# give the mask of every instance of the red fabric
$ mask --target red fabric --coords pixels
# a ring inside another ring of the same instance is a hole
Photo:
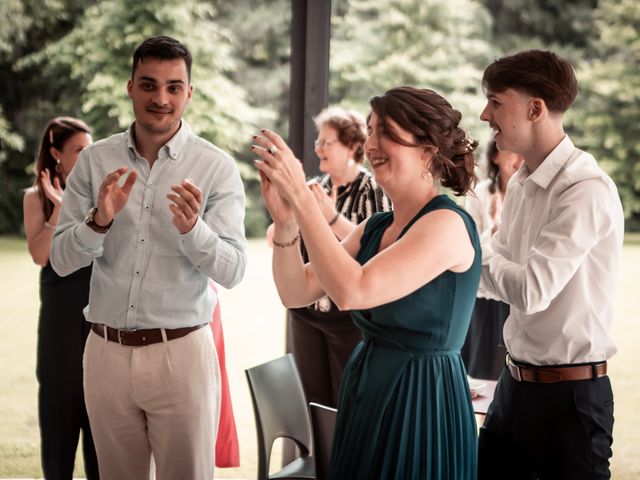
[[[220,369],[221,379],[220,417],[215,448],[215,463],[218,468],[226,468],[239,467],[240,463],[239,446],[236,427],[232,405],[229,385],[225,361],[225,353],[223,331],[221,320],[220,305],[219,300],[214,311],[211,326]],[[217,291],[215,286],[212,282],[213,291]]]

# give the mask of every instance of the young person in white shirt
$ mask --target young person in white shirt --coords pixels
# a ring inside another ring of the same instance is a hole
[[[563,130],[563,115],[577,95],[577,82],[572,65],[552,52],[529,50],[496,60],[484,71],[483,84],[489,101],[480,118],[493,127],[498,148],[523,155],[524,163],[511,179],[503,207],[501,227],[491,240],[483,244],[482,287],[510,305],[511,312],[504,329],[504,339],[508,351],[507,366],[501,375],[479,439],[479,479],[608,479],[613,427],[613,396],[605,362],[617,351],[611,336],[613,320],[613,299],[617,282],[619,258],[623,240],[623,212],[615,184],[599,167],[591,155],[576,148]]]

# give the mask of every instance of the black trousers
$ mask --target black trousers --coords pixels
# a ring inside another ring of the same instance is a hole
[[[465,342],[461,350],[461,356],[469,375],[475,378],[498,380],[504,366],[506,351],[503,338],[503,327],[510,311],[509,305],[500,301],[482,298],[477,298],[473,310]]]
[[[338,396],[344,368],[358,342],[362,340],[362,334],[360,330],[353,322],[349,313],[335,310],[325,313],[316,311],[311,308],[290,309],[288,325],[292,350],[301,378],[307,401],[314,402],[333,407],[337,406]]]
[[[592,380],[571,381],[548,384],[517,382],[505,368],[500,376],[493,401],[489,408],[484,424],[480,429],[479,448],[478,480],[522,479],[533,480],[585,480],[610,479],[609,460],[612,454],[613,406],[613,396],[610,381],[607,376]]]
[[[82,435],[82,446],[86,478],[92,480],[99,479],[98,464],[84,401],[82,360],[85,342],[92,325],[84,320],[82,309],[88,302],[90,266],[64,278],[60,278],[48,266],[42,269],[40,290],[41,306],[38,330],[37,363],[37,376],[39,384],[38,400],[42,469],[46,480],[70,480],[73,476],[75,459],[81,431]]]

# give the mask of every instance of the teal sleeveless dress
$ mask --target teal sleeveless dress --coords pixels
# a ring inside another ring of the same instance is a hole
[[[477,447],[476,426],[464,366],[459,353],[464,342],[477,292],[481,268],[481,251],[475,223],[468,213],[443,194],[431,200],[404,229],[400,237],[422,216],[437,209],[451,209],[462,217],[476,253],[472,266],[464,273],[445,272],[404,298],[371,309],[351,311],[353,320],[362,331],[364,340],[357,345],[346,367],[342,382],[331,459],[330,478],[334,480],[374,479],[471,480],[476,478]],[[378,252],[382,235],[393,219],[393,212],[376,213],[369,219],[365,228],[357,261],[363,265]]]

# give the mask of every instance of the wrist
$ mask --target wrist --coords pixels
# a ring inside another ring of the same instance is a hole
[[[93,220],[93,221],[97,226],[101,228],[105,228],[111,224],[113,220],[113,218],[106,218],[102,213],[100,209],[97,209],[94,215]]]
[[[104,224],[98,223],[105,220],[100,220],[96,221],[99,212],[97,208],[93,207],[88,213],[83,222],[90,228],[97,233],[106,234],[110,228],[113,222],[112,218],[108,223]]]
[[[285,239],[293,236],[298,233],[299,229],[298,225],[296,221],[288,221],[284,222],[274,222],[273,238],[281,239]]]

